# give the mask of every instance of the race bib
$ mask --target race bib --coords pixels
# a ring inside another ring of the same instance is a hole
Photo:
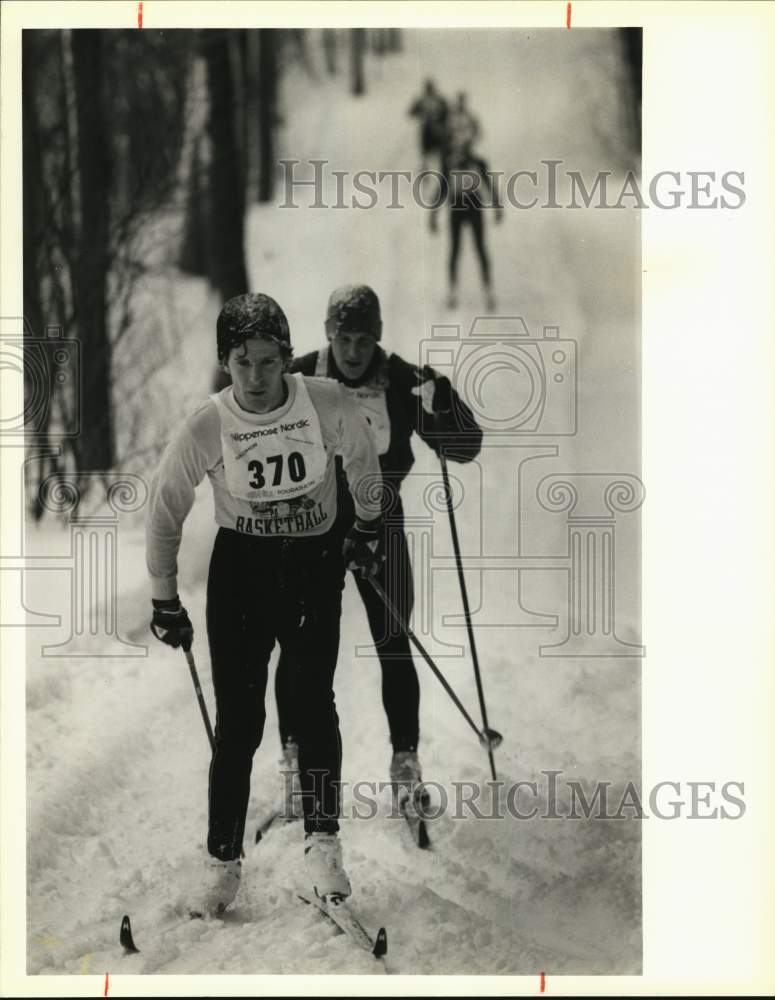
[[[248,414],[239,412],[231,386],[211,396],[219,411],[226,487],[233,497],[259,505],[266,503],[274,507],[278,501],[291,501],[312,491],[324,481],[327,463],[327,457],[322,438],[319,417],[311,401],[302,375],[288,376],[293,402],[283,416],[267,423],[259,423]]]
[[[390,447],[391,429],[386,399],[386,391],[385,379],[378,374],[373,380],[358,387],[352,387],[342,383],[342,388],[356,401],[370,428],[376,444],[378,455],[384,455]],[[326,376],[328,365],[328,347],[319,351],[316,365],[315,374]]]

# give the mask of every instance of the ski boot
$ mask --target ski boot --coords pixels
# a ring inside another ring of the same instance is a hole
[[[307,834],[305,838],[305,865],[308,879],[317,898],[337,897],[341,899],[348,897],[351,893],[351,886],[346,872],[343,866],[341,844],[337,834],[317,832]]]
[[[240,885],[241,871],[241,862],[239,858],[232,860],[224,861],[209,855],[205,861],[203,881],[197,906],[191,910],[192,916],[196,915],[203,916],[207,915],[216,916],[221,915],[234,900]]]
[[[416,751],[398,751],[393,754],[390,767],[390,778],[394,802],[400,812],[405,812],[408,806],[413,807],[415,812],[421,812],[428,809],[430,802],[427,790],[417,788],[422,782],[422,774],[420,762]]]

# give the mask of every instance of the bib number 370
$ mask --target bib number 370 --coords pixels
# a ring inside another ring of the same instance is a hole
[[[292,452],[287,455],[287,461],[284,461],[285,456],[281,454],[267,457],[266,464],[273,466],[271,486],[276,486],[280,485],[286,472],[292,482],[299,483],[305,478],[306,470],[303,455],[298,452]],[[252,476],[248,483],[251,488],[259,489],[266,486],[265,465],[261,461],[253,460],[248,463],[248,469]]]

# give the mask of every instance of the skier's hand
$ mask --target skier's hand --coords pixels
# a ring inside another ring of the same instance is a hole
[[[181,604],[179,597],[168,600],[161,600],[153,599],[153,615],[150,628],[155,637],[164,643],[174,648],[182,647],[186,653],[191,649],[194,631],[186,610]]]
[[[383,528],[382,517],[369,521],[357,519],[346,535],[343,546],[343,553],[347,568],[359,573],[363,579],[376,576],[385,557],[382,544]]]
[[[411,389],[412,393],[420,398],[425,412],[431,415],[450,412],[453,407],[453,394],[450,380],[445,376],[435,376],[428,374],[427,378],[420,385]]]

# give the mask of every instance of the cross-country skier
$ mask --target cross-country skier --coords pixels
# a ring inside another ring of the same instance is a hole
[[[304,696],[298,702],[296,731],[303,796],[306,871],[316,894],[346,896],[351,892],[337,836],[341,745],[332,683],[338,651],[342,591],[346,565],[375,573],[381,529],[380,474],[374,438],[354,400],[336,382],[288,373],[292,352],[288,323],[280,306],[266,294],[250,294],[234,297],[225,304],[217,320],[217,352],[220,365],[231,375],[232,385],[213,395],[186,419],[167,448],[152,483],[147,526],[147,559],[153,590],[152,630],[158,639],[174,647],[190,648],[194,630],[178,595],[176,562],[184,521],[193,504],[195,488],[207,474],[213,490],[218,531],[211,558],[207,592],[207,627],[217,711],[214,752],[210,769],[207,881],[199,909],[217,913],[231,903],[238,889],[252,758],[263,737],[268,659],[277,639],[293,657]],[[335,527],[338,516],[336,456],[354,498],[346,533]]]
[[[466,93],[461,91],[456,96],[455,102],[448,111],[445,124],[445,149],[462,148],[470,152],[473,145],[478,139],[480,135],[480,127],[478,119],[472,114],[468,106]]]
[[[420,119],[420,150],[422,158],[422,170],[426,168],[429,156],[433,154],[440,154],[445,136],[447,109],[447,104],[442,95],[438,93],[433,80],[429,79],[425,82],[424,92],[413,102],[409,110],[409,115]]]
[[[449,290],[447,304],[449,308],[456,308],[458,303],[457,288],[458,263],[462,233],[465,227],[469,227],[472,233],[479,263],[486,308],[491,311],[497,308],[493,292],[489,257],[485,244],[484,212],[489,208],[494,208],[496,224],[502,222],[502,208],[486,162],[474,154],[467,145],[453,145],[447,152],[442,169],[444,187],[440,198],[431,213],[431,230],[436,231],[436,214],[445,200],[449,207],[450,251],[448,266]]]
[[[384,482],[385,510],[383,552],[387,556],[375,576],[405,620],[410,620],[413,604],[413,582],[399,489],[414,463],[411,440],[415,433],[434,450],[458,462],[472,461],[480,451],[482,434],[469,408],[460,399],[448,379],[427,366],[420,368],[381,348],[382,323],[379,299],[367,285],[350,285],[336,289],[330,296],[325,323],[328,345],[294,361],[294,369],[307,376],[316,375],[335,378],[367,417],[376,444]],[[390,779],[400,807],[422,778],[419,758],[419,684],[407,636],[397,628],[378,595],[362,574],[353,574],[366,612],[382,670],[382,699],[388,722],[393,753],[390,765]],[[276,674],[276,690],[281,738],[283,745],[287,816],[293,815],[293,785],[290,779],[295,767],[295,742],[302,720],[294,715],[305,696],[302,675],[294,670],[292,651],[283,646]],[[339,471],[340,507],[355,517],[346,479]]]

